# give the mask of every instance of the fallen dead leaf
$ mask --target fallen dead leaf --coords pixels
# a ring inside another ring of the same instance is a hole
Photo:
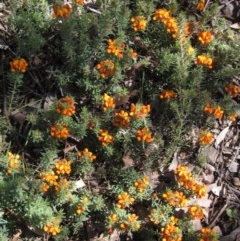
[[[134,161],[130,155],[130,154],[128,151],[123,157],[122,159],[124,163],[125,168],[133,167],[135,165]]]
[[[225,139],[226,135],[227,134],[229,130],[229,126],[228,126],[222,130],[219,134],[215,140],[215,148],[218,148],[219,144]]]
[[[175,151],[174,156],[171,163],[168,168],[169,171],[175,171],[178,165],[178,152],[176,152]]]

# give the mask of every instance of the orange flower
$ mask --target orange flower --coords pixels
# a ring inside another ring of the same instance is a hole
[[[202,241],[217,241],[218,239],[217,235],[215,230],[210,228],[202,228],[200,232],[201,239],[199,240]]]
[[[135,104],[131,103],[130,116],[135,116],[137,119],[146,117],[150,111],[151,109],[150,105],[140,105],[136,106]]]
[[[130,49],[129,54],[131,58],[136,58],[137,56],[137,52],[132,49]]]
[[[237,85],[233,83],[229,83],[225,88],[225,91],[230,95],[231,95],[232,98],[234,98],[240,93],[240,89]]]
[[[195,219],[199,219],[199,220],[203,219],[205,214],[206,214],[206,212],[203,208],[198,205],[194,205],[188,208],[188,213]]]
[[[66,174],[70,174],[71,170],[71,162],[66,160],[67,159],[62,159],[58,161],[55,164],[56,173],[58,174],[62,174],[62,175]]]
[[[140,141],[149,143],[153,141],[153,138],[151,137],[151,133],[149,129],[150,128],[144,127],[143,129],[137,130],[136,136],[137,134],[137,140]]]
[[[206,196],[207,192],[206,189],[206,185],[203,185],[195,183],[195,184],[192,189],[192,190],[196,196],[197,198],[201,198]]]
[[[117,214],[111,214],[113,215],[108,216],[108,221],[109,219],[110,224],[112,224],[118,221],[119,220],[119,216],[118,218]]]
[[[114,120],[113,125],[119,127],[125,128],[129,126],[130,120],[129,114],[123,110],[122,109],[119,113],[115,113],[114,116]]]
[[[41,173],[41,177],[42,181],[46,182],[51,185],[55,185],[58,178],[58,177],[55,173],[54,171],[49,171],[51,172],[47,172]]]
[[[28,64],[24,58],[18,58],[20,59],[14,58],[10,63],[10,68],[11,72],[14,72],[18,71],[22,73],[26,72],[26,70],[28,66]]]
[[[98,139],[102,144],[104,146],[105,146],[110,143],[114,141],[114,137],[109,134],[108,135],[108,130],[102,129],[100,129]]]
[[[141,193],[146,190],[146,189],[149,185],[149,180],[151,179],[147,176],[142,179],[138,179],[134,184],[134,185],[138,190],[140,193]]]
[[[203,11],[205,7],[205,0],[199,0],[198,5],[197,3],[197,8],[199,11]]]
[[[203,54],[204,55],[201,55],[197,56],[197,60],[195,62],[196,65],[204,65],[208,68],[211,69],[213,66],[212,67],[213,63],[213,59],[211,57],[207,57],[207,56]]]
[[[188,201],[186,197],[183,193],[183,192],[168,190],[167,192],[162,194],[163,199],[170,205],[174,207],[180,207],[178,206],[184,207],[186,206]]]
[[[171,12],[165,9],[157,9],[153,18],[153,20],[159,20],[164,24],[165,24],[167,28],[167,32],[171,33],[173,38],[177,38],[179,34],[178,33],[179,31],[176,19],[175,18],[171,16]]]
[[[102,78],[110,77],[114,75],[115,67],[114,63],[111,60],[107,59],[103,61],[101,61],[101,62],[97,64],[96,68],[99,72]]]
[[[175,226],[178,220],[177,218],[173,217],[171,217],[170,221],[165,227],[161,228],[161,232],[162,240],[167,241],[182,241],[182,234],[181,230],[177,227]]]
[[[52,137],[55,137],[59,139],[66,139],[69,135],[69,130],[67,126],[65,124],[61,123],[59,124],[55,124],[51,127],[51,131],[50,133]]]
[[[160,94],[160,99],[176,99],[177,98],[177,94],[172,90],[163,90]]]
[[[189,22],[185,24],[184,28],[184,32],[186,36],[190,36],[193,32],[194,27],[194,23],[193,22]]]
[[[132,18],[131,17],[131,21],[133,26],[134,31],[145,30],[147,23],[147,21],[145,17],[143,16],[136,16]]]
[[[103,102],[102,107],[103,111],[105,111],[109,109],[114,109],[115,107],[115,105],[114,98],[105,93],[104,94],[102,97]]]
[[[214,108],[211,104],[207,104],[204,108],[204,112],[207,114],[213,114],[214,110]]]
[[[87,149],[89,148],[85,148],[82,152],[78,152],[77,154],[80,158],[81,157],[88,159],[90,161],[92,161],[96,159],[96,157],[97,156],[93,155],[94,154]]]
[[[122,222],[124,223],[121,223],[119,227],[120,227],[121,230],[126,231],[130,228],[129,227],[127,223],[126,222]]]
[[[211,42],[213,38],[213,34],[212,31],[199,31],[198,34],[198,39],[203,45],[207,45]]]
[[[118,195],[118,200],[117,207],[121,208],[122,209],[123,209],[129,206],[134,203],[135,200],[126,192],[122,192],[124,193]]]
[[[60,233],[60,229],[59,225],[60,221],[58,218],[53,219],[51,222],[50,222],[45,225],[44,226],[43,228],[45,232],[52,234],[54,236],[55,236]]]
[[[233,122],[236,121],[236,114],[234,113],[233,112],[230,116],[230,120]]]
[[[111,53],[113,54],[118,58],[123,58],[123,51],[125,47],[125,43],[124,45],[123,43],[118,46],[116,42],[116,40],[109,39],[108,41],[108,45],[107,52],[111,54]]]
[[[135,214],[130,214],[127,219],[127,222],[128,224],[131,228],[132,229],[135,231],[139,229],[140,227],[140,222],[136,219],[138,219],[138,216]]]
[[[85,211],[86,211],[90,203],[89,202],[89,198],[85,196],[83,197],[82,198],[79,205],[77,207],[77,212],[76,210],[77,214],[81,214]]]
[[[215,110],[214,112],[214,116],[218,119],[222,119],[224,112],[219,105]]]
[[[83,5],[84,1],[85,0],[75,0],[76,2],[77,3],[81,5]]]
[[[205,132],[202,132],[201,137],[199,139],[199,143],[202,145],[208,145],[212,143],[214,139],[214,137],[212,133],[207,131],[203,131]]]
[[[57,3],[54,3],[53,6],[53,17],[59,17],[64,18],[68,17],[68,16],[72,11],[72,9],[70,5],[69,4],[65,4],[61,5]]]
[[[17,153],[17,155],[12,154],[14,153],[8,152],[8,166],[7,173],[10,174],[11,174],[13,170],[15,170],[19,168],[20,158],[20,157]]]
[[[60,114],[64,116],[71,116],[75,113],[75,109],[74,100],[70,97],[64,97],[66,98],[61,98],[61,99],[57,101],[56,106],[56,111]]]

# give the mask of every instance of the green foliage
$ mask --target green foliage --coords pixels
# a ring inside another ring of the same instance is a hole
[[[210,5],[202,12],[196,9],[197,0],[182,4],[178,1],[130,1],[98,1],[94,4],[79,4],[73,0],[70,10],[59,1],[10,0],[9,6],[11,14],[8,19],[9,39],[9,48],[3,58],[1,69],[3,91],[0,96],[1,109],[0,124],[0,147],[1,153],[0,174],[0,239],[4,240],[19,227],[31,227],[36,234],[45,240],[69,240],[79,236],[87,240],[86,231],[89,227],[97,233],[105,234],[115,228],[126,237],[129,230],[136,239],[156,240],[163,236],[160,230],[169,224],[176,210],[163,200],[162,193],[165,189],[178,189],[174,175],[165,177],[168,164],[175,152],[187,147],[197,151],[201,143],[192,141],[188,134],[195,129],[205,130],[213,127],[214,115],[208,116],[203,111],[207,104],[222,107],[226,121],[235,110],[231,101],[239,99],[225,92],[225,87],[234,77],[239,75],[240,51],[237,34],[230,29],[226,30],[227,22],[218,12],[219,7],[217,3]],[[200,236],[190,229],[190,216],[185,215],[176,224],[181,230],[184,240],[198,241]],[[171,19],[177,25],[167,26],[168,21],[154,20],[155,10],[163,8],[171,12]],[[213,38],[208,44],[202,44],[198,38],[199,31],[212,30]],[[212,58],[213,62],[211,67],[197,61],[197,57],[203,54]],[[15,59],[24,58],[29,65],[23,70],[23,66],[8,66]],[[141,15],[147,20],[137,27],[137,32],[133,28],[133,23]],[[206,161],[204,156],[199,155],[194,164],[199,167]],[[185,27],[189,21],[194,22],[193,31],[187,35]],[[193,195],[185,186],[180,189],[189,197]],[[30,241],[29,233],[23,230],[22,237]],[[228,210],[227,215],[232,219],[236,213]],[[125,208],[121,207],[121,202],[130,202]],[[106,67],[103,63],[106,59],[111,61]],[[63,7],[62,11],[56,11],[57,6]],[[112,47],[109,40],[116,40]],[[189,161],[195,157],[192,151]],[[160,185],[158,177],[164,177]],[[127,194],[126,201],[121,195]]]

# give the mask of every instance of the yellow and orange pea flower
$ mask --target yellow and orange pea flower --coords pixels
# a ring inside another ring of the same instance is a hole
[[[115,65],[111,60],[107,59],[103,61],[101,61],[101,62],[97,64],[96,68],[100,74],[101,78],[105,78],[113,76],[115,71]]]
[[[117,206],[118,207],[122,209],[124,209],[124,208],[129,206],[134,203],[135,199],[128,194],[127,192],[123,192],[123,193],[118,195],[118,199]]]
[[[217,119],[221,120],[223,117],[224,112],[220,106],[218,106],[215,110],[213,114],[214,114],[214,115]]]
[[[90,161],[92,161],[96,159],[96,155],[95,155],[91,152],[87,149],[89,148],[84,148],[84,150],[80,152],[77,153],[78,156],[81,157],[88,159]]]
[[[64,175],[65,174],[70,174],[71,170],[71,162],[65,159],[60,159],[62,160],[58,160],[55,164],[56,174],[60,175],[60,174]]]
[[[47,172],[41,173],[41,179],[44,183],[45,182],[50,185],[55,185],[57,183],[58,175],[55,175],[57,174],[53,171],[51,171]]]
[[[115,40],[109,39],[108,42],[107,53],[115,55],[118,58],[123,58],[123,53],[125,46],[125,44],[123,43],[118,46],[117,43],[117,41]]]
[[[56,102],[56,106],[55,107],[57,112],[62,115],[65,116],[72,116],[75,112],[76,106],[75,108],[74,100],[70,97],[65,97],[60,99]]]
[[[128,113],[126,111],[122,110],[119,112],[114,114],[114,118],[113,125],[117,127],[125,128],[129,126],[130,122],[130,117]]]
[[[236,121],[236,117],[237,117],[236,113],[232,113],[229,118],[232,122]]]
[[[177,218],[171,216],[170,221],[165,227],[161,228],[161,232],[162,240],[167,241],[182,241],[182,233],[180,229],[176,226],[175,226],[178,220]]]
[[[140,224],[138,220],[138,216],[135,214],[130,214],[127,219],[127,221],[129,225],[129,226],[133,226],[134,229],[137,230],[140,228]]]
[[[53,6],[53,17],[67,18],[72,11],[72,9],[70,5],[69,4],[65,4],[61,5],[58,3],[54,3]]]
[[[207,131],[203,131],[201,134],[200,138],[199,139],[199,143],[202,145],[209,145],[213,142],[214,138],[213,134],[212,133]]]
[[[149,180],[151,179],[147,176],[142,179],[138,179],[134,184],[134,185],[138,190],[140,193],[141,193],[146,190],[146,189],[149,185]]]
[[[81,5],[85,4],[84,3],[84,0],[75,0],[75,2]]]
[[[23,58],[14,58],[10,63],[10,68],[11,72],[16,72],[18,71],[22,73],[25,73],[28,66],[28,65],[27,61]]]
[[[207,228],[202,228],[200,231],[200,237],[201,237],[199,241],[216,241],[219,239],[216,236],[216,231],[213,229],[209,228],[205,227]]]
[[[77,207],[77,211],[76,209],[77,214],[81,214],[85,211],[86,211],[87,208],[89,204],[89,198],[87,196],[83,196],[80,201],[80,203]]]
[[[59,124],[54,124],[51,128],[50,132],[51,136],[59,139],[64,139],[68,138],[69,134],[69,129],[65,124],[61,123]]]
[[[153,19],[154,21],[159,20],[164,24],[165,24],[167,28],[167,32],[171,33],[173,38],[177,38],[179,34],[179,31],[176,19],[175,18],[171,16],[171,12],[165,9],[157,9],[155,12]]]
[[[116,214],[110,214],[112,215],[108,216],[109,223],[112,224],[116,223],[119,219],[118,215]]]
[[[110,143],[114,141],[114,137],[109,134],[108,131],[109,130],[104,129],[100,129],[98,137],[98,140],[103,144],[101,145],[105,146]]]
[[[199,220],[203,219],[206,214],[206,212],[201,206],[197,205],[192,205],[194,206],[189,207],[187,212],[191,215],[193,219],[199,219]]]
[[[142,142],[146,142],[149,143],[153,141],[153,139],[151,135],[151,133],[149,129],[150,128],[144,127],[143,129],[137,130],[136,135],[137,140]]]
[[[102,107],[103,111],[105,111],[109,109],[114,109],[116,105],[115,104],[114,98],[105,93],[104,94],[102,97],[102,102],[103,100]]]
[[[20,161],[20,157],[18,154],[14,155],[13,153],[9,152],[8,153],[8,166],[7,173],[10,174],[11,174],[13,170],[17,170],[19,167]]]
[[[225,91],[233,98],[237,97],[238,96],[240,92],[240,88],[235,84],[234,83],[230,83],[225,87]]]
[[[200,44],[207,45],[212,41],[213,37],[213,32],[211,31],[199,31],[198,34],[198,40],[202,43]]]
[[[198,55],[196,60],[195,63],[197,65],[201,65],[205,66],[210,69],[214,68],[213,67],[213,60],[212,58],[207,56],[204,54],[202,55]]]
[[[196,4],[198,5],[196,6],[199,11],[203,11],[205,7],[205,0],[198,0],[200,1]]]
[[[204,112],[207,114],[213,114],[215,109],[214,110],[214,106],[210,104],[206,104],[208,105],[204,106]]]
[[[137,119],[146,117],[149,113],[150,113],[151,109],[150,105],[146,105],[136,106],[135,104],[131,103],[130,111],[129,115],[132,116],[136,117]]]
[[[160,94],[160,96],[159,94],[160,99],[176,99],[177,98],[177,94],[172,90],[163,90]]]
[[[57,218],[54,219],[50,222],[44,225],[43,230],[48,233],[54,236],[55,236],[61,232],[59,231],[61,231],[59,226],[60,220]]]
[[[183,192],[168,190],[168,191],[162,194],[163,199],[170,205],[174,207],[184,207],[186,206],[188,201],[186,197],[183,193]]]
[[[145,30],[145,29],[147,25],[147,21],[145,17],[143,16],[136,16],[132,18],[131,19],[132,24],[134,31],[136,31]]]

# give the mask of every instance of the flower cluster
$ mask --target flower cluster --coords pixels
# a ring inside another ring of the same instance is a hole
[[[109,134],[108,135],[108,130],[102,129],[100,129],[98,139],[102,144],[104,146],[105,146],[110,143],[114,141],[114,137]]]
[[[82,158],[84,158],[90,161],[92,161],[96,159],[96,155],[93,154],[93,153],[88,150],[88,148],[84,148],[84,150],[80,152],[77,153],[78,156]]]
[[[122,110],[119,112],[114,114],[114,120],[113,125],[117,127],[125,128],[129,126],[130,122],[130,117],[128,113],[126,111]]]
[[[51,127],[51,131],[50,132],[51,136],[59,139],[66,139],[69,135],[69,130],[67,126],[63,123],[58,123],[60,124],[55,124]]]
[[[221,120],[223,117],[224,112],[220,106],[217,106],[215,109],[213,105],[209,104],[207,104],[204,108],[204,112],[207,114],[213,114],[217,119]]]
[[[107,53],[115,55],[118,58],[123,58],[123,51],[125,47],[125,44],[123,43],[118,46],[116,42],[116,40],[109,39],[108,42]]]
[[[141,105],[136,106],[135,104],[131,103],[130,112],[130,116],[134,116],[136,119],[137,117],[137,119],[146,117],[150,111],[151,110],[150,105],[143,105],[139,106]]]
[[[181,241],[182,239],[182,233],[180,229],[176,226],[178,219],[174,217],[172,217],[171,216],[170,221],[165,227],[161,228],[161,232],[162,240],[167,241]]]
[[[89,202],[89,198],[85,196],[80,200],[80,203],[77,207],[77,211],[76,209],[77,214],[81,214],[85,211],[86,211],[90,203]]]
[[[160,99],[176,99],[177,98],[177,94],[172,90],[163,90],[160,94]]]
[[[200,232],[200,237],[201,237],[199,241],[216,241],[218,240],[217,235],[215,230],[210,228],[202,228]]]
[[[204,218],[204,215],[206,215],[206,211],[200,206],[199,205],[196,205],[189,207],[187,212],[195,219],[199,219],[200,220]]]
[[[199,143],[202,145],[209,145],[213,142],[214,138],[213,134],[211,132],[206,131],[202,132],[202,133],[199,139]]]
[[[125,231],[129,229],[131,229],[133,231],[137,231],[140,227],[140,221],[136,220],[138,219],[138,216],[135,214],[129,214],[126,221],[124,221],[121,223],[120,224],[120,229]]]
[[[75,109],[74,100],[70,97],[64,97],[57,101],[55,108],[56,106],[56,111],[60,114],[64,116],[71,116],[75,113]]]
[[[72,9],[70,5],[69,4],[65,4],[61,5],[57,3],[54,3],[53,6],[53,17],[56,17],[67,18],[72,11]]]
[[[135,199],[128,194],[127,192],[123,192],[123,193],[118,195],[118,198],[117,207],[123,209],[130,206],[130,205],[134,203]]]
[[[163,199],[170,205],[174,207],[184,207],[186,206],[188,201],[186,197],[183,193],[183,192],[169,190],[167,191],[166,192],[162,194]]]
[[[132,18],[131,17],[131,21],[133,26],[134,31],[145,30],[147,23],[147,21],[145,17],[143,16],[136,16]]]
[[[210,69],[214,68],[213,67],[213,59],[211,57],[207,57],[204,53],[203,55],[199,55],[197,56],[197,60],[195,62],[196,65],[201,65],[205,66]]]
[[[101,77],[104,78],[113,76],[115,71],[115,65],[111,60],[107,59],[103,61],[101,61],[101,62],[97,64],[96,68],[99,72]]]
[[[41,189],[43,192],[47,192],[49,190],[50,186],[58,185],[57,184],[58,175],[56,175],[54,171],[50,171],[50,172],[41,173],[41,180],[43,181],[43,185],[42,185]]]
[[[149,143],[153,141],[153,139],[151,135],[151,133],[149,129],[150,128],[144,127],[143,129],[137,130],[136,135],[137,140],[141,142],[145,142]]]
[[[13,153],[9,152],[8,153],[8,166],[7,173],[10,174],[11,174],[13,170],[15,170],[19,168],[20,156],[18,154],[14,155]]]
[[[59,226],[60,220],[56,218],[54,219],[50,222],[44,225],[44,231],[54,236],[55,236],[60,233],[60,228]]]
[[[212,31],[199,31],[198,34],[198,40],[202,43],[200,44],[207,45],[211,42],[213,38],[213,34]]]
[[[175,172],[177,180],[180,185],[185,187],[188,190],[192,191],[198,198],[202,198],[202,197],[206,196],[206,186],[198,183],[195,181],[191,174],[188,170],[187,166],[178,165],[178,166]]]
[[[159,20],[164,24],[165,24],[167,28],[167,32],[171,33],[173,38],[177,38],[178,36],[179,29],[178,28],[177,22],[175,18],[171,16],[171,12],[165,9],[157,9],[153,18],[153,20]]]
[[[234,98],[240,93],[240,89],[237,85],[233,83],[229,83],[225,88],[225,91],[233,98]]]
[[[115,103],[114,98],[105,93],[104,94],[102,97],[102,102],[103,100],[102,107],[103,111],[105,111],[109,109],[114,109],[115,107]]]
[[[203,11],[205,7],[205,0],[199,0],[198,5],[197,3],[197,8],[199,11]]]
[[[59,175],[60,174],[64,175],[65,174],[70,174],[71,170],[71,162],[66,160],[67,159],[62,159],[58,161],[55,164],[56,173]]]
[[[10,68],[11,72],[15,72],[18,71],[22,73],[26,72],[26,70],[28,66],[28,65],[27,61],[23,58],[18,58],[20,59],[14,58],[10,63]]]
[[[137,188],[140,193],[141,193],[146,190],[146,189],[149,185],[149,180],[151,179],[147,176],[143,177],[145,178],[139,179],[134,183],[135,188],[136,187]]]

